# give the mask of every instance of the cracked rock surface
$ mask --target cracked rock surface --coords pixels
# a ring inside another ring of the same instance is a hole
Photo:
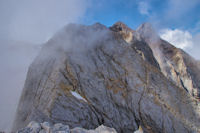
[[[126,28],[126,32],[119,32],[116,30],[124,28],[108,28],[98,23],[90,26],[71,24],[67,26],[46,43],[38,56],[30,66],[25,84],[18,107],[15,121],[13,127],[13,132],[24,127],[31,121],[37,121],[41,123],[47,121],[52,124],[58,123],[62,123],[72,128],[79,127],[87,129],[94,129],[103,124],[103,125],[114,128],[119,133],[133,133],[140,125],[145,133],[179,133],[200,132],[200,105],[198,100],[194,98],[186,91],[184,87],[180,87],[173,79],[164,72],[165,70],[158,58],[149,42],[142,38],[143,31],[131,31],[132,38],[128,37],[128,42],[125,37],[129,29]]]

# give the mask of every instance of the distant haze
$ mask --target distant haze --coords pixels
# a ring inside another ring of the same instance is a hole
[[[1,83],[0,92],[0,131],[9,131],[11,127],[14,116],[17,106],[18,101],[24,84],[28,67],[35,57],[40,49],[42,44],[48,40],[57,31],[65,25],[72,22],[78,23],[81,17],[84,15],[88,5],[86,0],[1,0],[0,3],[0,68],[0,85]]]

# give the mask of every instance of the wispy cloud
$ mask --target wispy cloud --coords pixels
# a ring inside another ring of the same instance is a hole
[[[138,4],[138,9],[140,13],[140,14],[145,15],[149,15],[150,6],[148,2],[146,1],[140,1]]]
[[[193,38],[193,47],[189,49],[186,49],[187,52],[194,57],[199,60],[200,60],[200,52],[199,54],[200,46],[200,42],[199,44],[200,40],[200,33],[198,33],[194,35]]]

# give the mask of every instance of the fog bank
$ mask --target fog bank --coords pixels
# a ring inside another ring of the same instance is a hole
[[[69,23],[78,23],[81,18],[85,13],[88,5],[88,0],[36,0],[1,0],[0,3],[0,61],[0,85],[1,83],[0,92],[0,131],[9,131],[11,127],[14,116],[19,98],[24,84],[28,67],[35,57],[40,49],[42,44],[46,42],[57,31],[65,25]]]

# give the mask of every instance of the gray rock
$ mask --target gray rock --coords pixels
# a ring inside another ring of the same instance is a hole
[[[55,124],[52,128],[49,123],[48,122],[44,122],[40,124],[44,126],[41,127],[43,128],[39,128],[41,129],[37,131],[39,132],[35,132],[34,128],[32,128],[32,125],[36,125],[36,124],[38,125],[39,123],[34,122],[30,122],[28,126],[18,131],[17,133],[118,133],[115,130],[115,129],[107,127],[102,125],[98,127],[94,130],[89,130],[77,127],[71,130],[70,130],[68,125],[64,125],[60,123]],[[49,129],[53,128],[53,130],[49,130]],[[30,126],[31,124],[31,128]]]
[[[34,121],[31,121],[28,125],[28,126],[26,127],[31,128],[32,132],[33,133],[38,133],[41,129],[41,128],[40,124]]]
[[[134,133],[143,133],[143,130],[141,126],[139,126],[138,130],[134,131]]]
[[[57,131],[54,133],[70,133],[67,131]]]
[[[158,68],[159,69],[160,69],[159,65],[156,59],[154,58],[153,53],[151,49],[147,43],[146,43],[144,39],[143,40],[138,38],[138,37],[135,36],[141,36],[142,33],[139,32],[139,33],[131,29],[127,26],[124,24],[120,22],[118,22],[116,23],[112,26],[110,28],[113,32],[119,36],[119,38],[121,38],[125,40],[143,59],[144,60],[148,62],[149,64],[154,66]],[[131,37],[130,35],[131,33]]]
[[[49,123],[47,122],[43,122],[42,124],[41,122],[41,127],[47,132],[45,133],[50,133],[51,129],[51,127]]]
[[[63,125],[62,123],[58,123],[53,126],[53,130],[51,131],[56,132],[60,131],[61,132],[62,131],[68,133],[70,132],[69,126],[67,125]]]
[[[71,133],[117,133],[115,130],[115,129],[103,126],[102,124],[101,126],[100,126],[94,130],[88,130],[81,128],[75,128],[71,130]]]
[[[22,129],[21,128],[18,132],[17,130],[17,133],[31,133],[33,131],[30,127],[26,127]]]
[[[19,133],[40,133],[38,132],[42,129],[41,128],[40,124],[34,121],[32,121],[27,125],[28,126],[16,132]]]
[[[19,104],[13,129],[15,131],[23,127],[33,120],[40,122],[44,121],[48,121],[52,123],[62,123],[72,128],[79,127],[87,129],[94,129],[103,124],[108,127],[114,128],[118,132],[133,133],[141,125],[143,131],[149,133],[153,132],[160,133],[177,133],[200,132],[200,106],[198,101],[189,95],[182,87],[178,87],[170,78],[163,74],[162,67],[158,67],[157,62],[161,65],[157,58],[147,58],[154,57],[155,52],[151,47],[145,44],[150,43],[138,35],[144,33],[139,31],[134,39],[145,43],[140,46],[129,43],[117,33],[99,24],[88,26],[70,24],[46,43],[38,56],[31,65],[28,72],[26,81]],[[76,92],[79,96],[73,95],[72,92]]]
[[[70,133],[88,133],[88,130],[78,127],[75,128],[70,130]]]
[[[42,129],[42,131],[41,129],[39,133],[47,133],[45,129]]]
[[[114,128],[110,128],[103,125],[102,125],[97,128],[95,130],[96,133],[117,133]]]

